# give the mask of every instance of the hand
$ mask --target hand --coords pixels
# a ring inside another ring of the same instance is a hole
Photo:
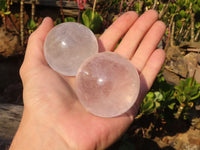
[[[136,115],[141,102],[150,88],[164,61],[165,56],[164,51],[156,48],[156,47],[165,31],[165,27],[164,23],[158,20],[158,15],[156,11],[150,10],[139,17],[135,12],[127,12],[120,17],[106,30],[98,40],[100,51],[114,51],[114,49],[119,40],[123,37],[115,52],[130,60],[138,70],[141,81],[141,85],[140,94],[136,104],[126,113],[120,116],[112,118],[103,118],[95,116],[86,111],[82,105],[79,102],[74,91],[74,77],[67,77],[59,74],[50,68],[45,60],[43,53],[43,46],[46,35],[53,27],[53,21],[49,18],[45,18],[43,22],[37,30],[30,36],[24,61],[20,71],[21,76],[24,88],[23,94],[24,104],[24,113],[18,130],[10,147],[11,150],[20,150],[24,149],[33,150],[49,150],[54,149],[58,150],[79,149],[83,150],[98,149],[104,149],[110,145],[122,135],[132,122]]]

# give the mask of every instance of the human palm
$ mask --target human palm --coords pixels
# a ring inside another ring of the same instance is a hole
[[[23,97],[24,99],[24,112],[21,124],[11,146],[11,149],[19,149],[28,144],[30,149],[31,145],[36,148],[30,141],[40,141],[42,144],[39,149],[79,149],[83,150],[96,149],[104,149],[113,143],[128,127],[132,122],[137,112],[139,105],[152,84],[164,61],[164,54],[163,50],[155,50],[157,45],[161,38],[165,30],[165,26],[162,22],[158,21],[158,14],[154,11],[148,11],[138,18],[138,15],[134,12],[127,12],[116,20],[102,35],[98,40],[100,51],[114,51],[114,49],[119,40],[123,37],[120,43],[115,50],[115,52],[130,60],[137,69],[139,73],[141,82],[141,87],[139,97],[136,104],[127,112],[120,116],[111,118],[103,118],[95,116],[86,111],[83,106],[79,102],[75,93],[75,77],[69,77],[61,75],[57,73],[49,67],[44,58],[43,51],[43,44],[47,34],[53,26],[53,22],[50,18],[46,18],[42,24],[31,36],[29,40],[24,62],[21,68],[20,73],[24,87]],[[26,144],[18,144],[21,135],[23,135],[27,137],[24,142]],[[38,139],[31,140],[30,131],[24,132],[28,128]]]

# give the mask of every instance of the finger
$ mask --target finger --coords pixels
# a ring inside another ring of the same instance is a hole
[[[137,116],[138,110],[142,102],[142,101],[152,85],[156,77],[162,66],[164,62],[165,56],[165,52],[162,50],[155,50],[150,57],[146,64],[146,65],[140,74],[140,88],[141,86],[140,92],[138,96],[137,100],[130,110],[126,113],[128,116],[133,117],[133,118]]]
[[[165,59],[165,54],[164,50],[160,49],[156,49],[158,50],[155,50],[149,58],[145,66],[141,72],[140,74],[141,80],[141,85],[142,83],[141,87],[144,88],[140,90],[143,91],[142,95],[146,95],[146,92],[149,90],[153,83],[163,64]]]
[[[143,38],[146,33],[149,29],[154,23],[158,18],[158,14],[157,12],[153,10],[148,10],[150,11],[146,11],[141,17],[140,16],[130,29],[125,36],[115,51],[126,58],[130,58],[133,54]]]
[[[166,28],[164,23],[160,21],[157,21],[151,28],[146,35],[142,41],[140,45],[131,60],[134,65],[135,63],[135,66],[139,72],[141,71],[146,63],[146,62],[152,53],[156,48],[165,31],[165,27]]]
[[[102,51],[113,51],[117,43],[120,39],[128,30],[135,21],[137,19],[138,15],[138,14],[132,11],[128,11],[130,12],[127,12],[121,16],[105,31],[100,37],[98,41],[99,43],[99,50]]]
[[[43,51],[43,47],[44,41],[46,37],[48,32],[52,29],[54,25],[53,26],[53,21],[50,17],[46,17],[43,21],[41,25],[39,26],[37,30],[32,33],[29,38],[27,47],[24,62],[27,63],[25,62],[30,62],[34,64],[42,63],[46,62],[44,60]]]

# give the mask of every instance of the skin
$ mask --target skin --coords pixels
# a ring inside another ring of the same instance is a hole
[[[165,24],[158,20],[158,12],[151,10],[149,10],[139,17],[135,12],[129,12],[125,13],[116,20],[101,36],[98,40],[100,51],[113,51],[130,60],[137,69],[140,75],[141,85],[140,93],[136,104],[127,112],[120,116],[112,118],[103,118],[95,116],[86,111],[79,102],[74,91],[75,78],[61,75],[51,69],[45,60],[43,53],[43,46],[46,35],[53,27],[53,20],[47,16],[37,30],[30,36],[24,60],[20,70],[20,75],[23,83],[24,91],[23,89],[24,111],[20,125],[14,138],[11,145],[10,150],[20,150],[24,149],[33,150],[80,150],[105,149],[118,139],[127,129],[133,121],[136,115],[141,102],[150,88],[165,59],[165,54],[163,50],[156,48],[165,31]],[[123,36],[123,38],[117,48],[114,50],[118,42]]]

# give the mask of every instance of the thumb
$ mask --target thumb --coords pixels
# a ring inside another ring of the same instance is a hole
[[[53,27],[53,21],[50,17],[46,17],[43,21],[41,25],[39,26],[37,30],[32,33],[29,38],[27,47],[25,55],[24,63],[32,64],[35,65],[42,62],[42,63],[46,62],[44,58],[43,51],[43,47],[45,39],[48,33]]]

